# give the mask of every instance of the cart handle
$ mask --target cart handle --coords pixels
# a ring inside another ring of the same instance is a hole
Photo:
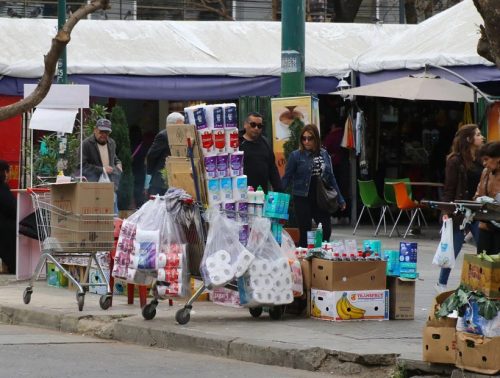
[[[27,188],[27,192],[30,194],[43,193],[50,192],[50,188]]]

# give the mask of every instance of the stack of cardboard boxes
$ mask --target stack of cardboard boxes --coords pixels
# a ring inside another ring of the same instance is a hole
[[[474,299],[470,298],[463,318],[452,317],[436,318],[435,313],[441,303],[455,292],[451,291],[437,296],[423,334],[423,353],[424,361],[436,363],[445,363],[454,364],[460,368],[476,372],[488,374],[497,374],[500,370],[500,360],[497,355],[500,348],[500,313],[494,318],[490,320],[483,318],[477,311],[478,306]],[[500,301],[500,261],[494,262],[485,260],[476,255],[465,255],[461,278],[461,284],[464,288],[484,294],[490,301]]]

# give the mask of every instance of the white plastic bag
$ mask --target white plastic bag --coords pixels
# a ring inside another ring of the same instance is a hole
[[[453,268],[455,264],[454,246],[453,237],[453,222],[451,218],[447,218],[443,223],[441,230],[441,239],[439,244],[436,250],[432,263],[439,266],[443,268]]]
[[[101,183],[110,183],[111,181],[108,175],[104,170],[103,172],[99,178],[98,182]]]

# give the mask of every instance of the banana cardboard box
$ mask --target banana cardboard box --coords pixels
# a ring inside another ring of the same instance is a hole
[[[389,290],[337,291],[328,291],[315,289],[311,289],[311,317],[327,320],[336,321],[359,320],[389,320]]]
[[[487,256],[490,260],[481,259],[478,255],[466,254],[465,253],[461,277],[461,283],[471,290],[479,290],[487,296],[491,298],[500,298],[500,258],[497,258],[498,255]]]

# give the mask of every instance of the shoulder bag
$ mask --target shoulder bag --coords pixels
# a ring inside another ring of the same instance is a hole
[[[334,188],[330,188],[327,184],[325,184],[321,176],[316,176],[317,178],[316,197],[316,201],[318,208],[327,212],[331,214],[337,211],[339,207],[338,200],[338,193]]]

